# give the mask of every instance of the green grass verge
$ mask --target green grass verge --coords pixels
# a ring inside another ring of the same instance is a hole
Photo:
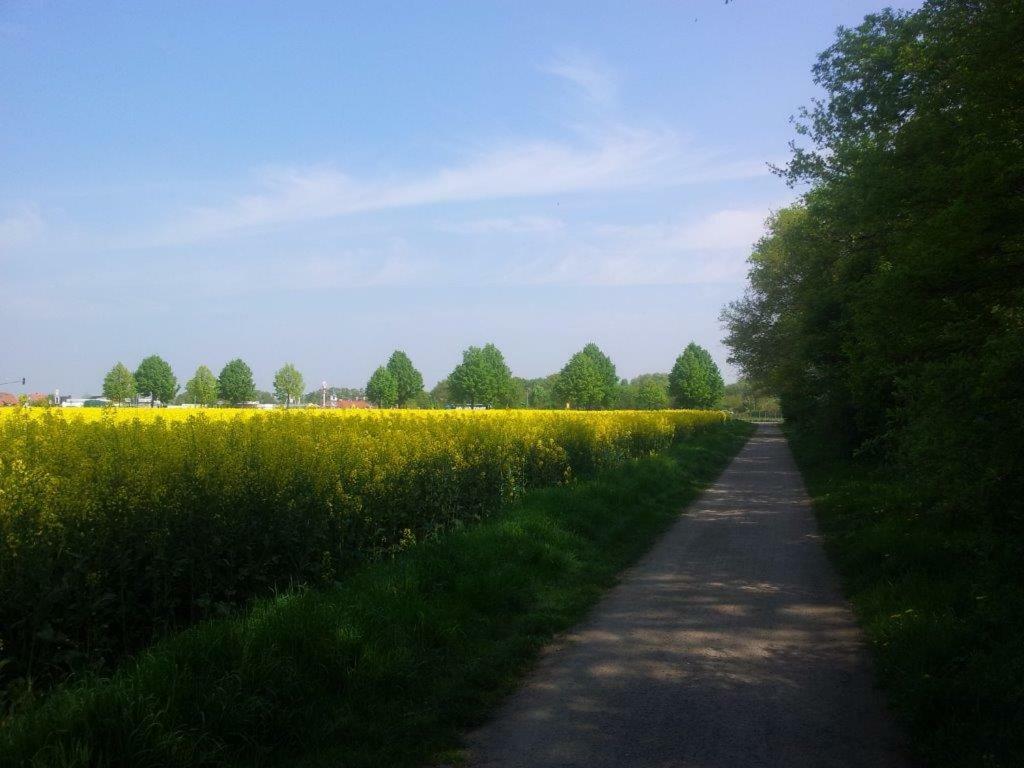
[[[821,445],[791,432],[790,440],[811,494],[827,547],[872,648],[877,672],[893,710],[909,735],[911,748],[926,765],[946,768],[1024,766],[1024,570],[1012,542],[988,529],[977,517],[949,509],[892,471],[851,461],[822,461]]]
[[[363,568],[333,590],[293,592],[260,602],[238,617],[208,622],[166,640],[126,664],[109,679],[84,679],[57,690],[36,707],[10,718],[0,730],[0,764],[50,766],[195,766],[199,765],[412,766],[456,755],[461,731],[478,723],[513,686],[543,644],[578,620],[698,492],[716,477],[753,431],[750,425],[735,422],[696,433],[663,454],[631,462],[592,481],[529,493],[524,501],[483,522],[416,546],[388,561]]]

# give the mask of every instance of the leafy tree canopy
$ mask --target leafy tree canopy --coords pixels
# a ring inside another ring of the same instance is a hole
[[[747,293],[723,312],[731,358],[758,389],[778,394],[789,429],[827,465],[829,451],[868,466],[872,474],[831,473],[848,492],[840,502],[845,550],[876,592],[898,585],[895,604],[916,606],[914,626],[887,624],[889,668],[902,670],[892,680],[915,734],[943,734],[927,742],[934,763],[947,765],[1022,764],[1020,720],[1015,717],[1024,689],[1017,638],[1009,628],[1021,625],[1020,582],[1024,514],[1024,5],[1018,0],[926,0],[918,11],[872,13],[855,29],[841,29],[813,70],[823,97],[803,113],[794,155],[781,173],[807,191],[798,204],[775,215],[751,256]],[[923,626],[937,631],[954,611],[958,628],[939,645],[921,639]],[[975,596],[978,584],[995,585],[1007,599]],[[930,587],[914,599],[905,587],[916,580]],[[921,686],[923,671],[933,672],[934,685]],[[984,608],[966,607],[972,595]]]
[[[186,384],[185,389],[186,401],[200,406],[212,406],[217,403],[218,395],[218,380],[206,365],[200,365],[193,376]]]
[[[137,393],[135,378],[129,369],[119,361],[105,376],[103,384],[103,395],[112,402],[123,402],[134,398]]]
[[[398,381],[387,367],[379,366],[374,372],[368,382],[366,388],[367,399],[373,404],[383,408],[390,408],[398,405]]]
[[[134,375],[138,394],[144,397],[149,397],[152,406],[157,399],[165,404],[171,403],[179,389],[177,380],[170,365],[158,355],[151,355],[143,360],[139,365]]]
[[[556,373],[543,378],[527,379],[517,379],[522,393],[521,403],[529,408],[542,409],[555,409],[564,407],[564,402],[559,403],[556,393],[556,385],[560,375]]]
[[[269,391],[257,389],[253,398],[252,399],[261,404],[271,405],[276,404],[279,402],[278,398],[275,393]]]
[[[891,461],[947,503],[1008,520],[1024,499],[1024,388],[1024,247],[1024,68],[1021,57],[1024,23],[1020,3],[983,0],[930,0],[913,13],[886,11],[870,15],[856,28],[839,30],[834,43],[819,58],[813,73],[825,96],[803,112],[792,160],[781,171],[790,182],[810,187],[799,204],[776,214],[751,257],[748,293],[723,312],[732,359],[759,389],[778,393],[784,414],[796,429],[814,431],[838,452],[868,454]]]
[[[574,354],[560,372],[555,391],[557,398],[572,408],[596,408],[606,404],[609,396],[607,378],[598,361],[584,350]]]
[[[304,380],[302,375],[292,363],[287,363],[276,372],[273,384],[275,397],[278,401],[289,405],[294,402],[299,402],[302,396],[304,388]]]
[[[405,405],[423,391],[424,384],[422,375],[413,365],[406,353],[400,350],[395,350],[387,362],[386,367],[395,380],[397,387],[397,405]]]
[[[502,354],[495,345],[489,343],[483,347],[469,347],[463,354],[463,361],[453,371],[448,380],[452,399],[463,404],[499,407],[508,406],[513,402],[515,395],[511,372],[506,363]]]
[[[580,352],[591,359],[601,379],[602,399],[597,405],[613,406],[615,403],[620,382],[613,361],[594,343],[588,343]]]
[[[441,406],[452,404],[452,398],[449,380],[446,378],[438,382],[430,392],[430,397],[433,402]]]
[[[257,394],[252,372],[248,365],[242,359],[234,359],[225,365],[218,378],[218,386],[219,396],[224,400],[236,406],[242,403],[253,401]]]
[[[635,386],[635,400],[637,408],[647,410],[667,408],[669,402],[669,396],[667,383],[656,378],[650,377],[642,380]]]
[[[724,382],[717,366],[708,351],[695,343],[691,342],[677,359],[669,376],[669,386],[671,395],[675,398],[677,406],[684,408],[713,408],[719,403],[724,393]]]

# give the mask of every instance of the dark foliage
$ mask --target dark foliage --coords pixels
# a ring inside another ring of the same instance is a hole
[[[724,311],[733,358],[755,384],[780,395],[786,418],[801,428],[829,436],[828,444],[839,453],[862,452],[901,462],[949,505],[987,515],[993,523],[1018,532],[1024,495],[1024,305],[1024,47],[1024,4],[941,0],[911,15],[887,11],[867,18],[857,30],[843,30],[815,67],[815,78],[829,96],[805,113],[801,130],[811,147],[797,149],[785,173],[792,182],[811,184],[801,206],[779,212],[752,256],[749,293]]]
[[[777,212],[751,258],[748,293],[723,312],[733,359],[760,390],[776,393],[807,465],[829,459],[809,475],[825,531],[877,653],[881,674],[917,752],[936,765],[1020,765],[1024,760],[1024,674],[1018,631],[1024,624],[1024,569],[1024,329],[1024,3],[992,0],[932,0],[916,13],[885,12],[868,17],[858,29],[842,30],[813,70],[827,97],[804,112],[800,132],[806,141],[783,172],[793,184],[809,185],[801,205]]]

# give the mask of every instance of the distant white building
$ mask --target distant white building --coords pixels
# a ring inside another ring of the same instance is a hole
[[[73,408],[79,408],[88,406],[93,407],[105,407],[110,405],[110,401],[104,397],[78,397],[66,396],[61,398],[60,403],[60,407]]]

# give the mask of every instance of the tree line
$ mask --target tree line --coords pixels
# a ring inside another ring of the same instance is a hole
[[[996,527],[1020,525],[1024,495],[1024,71],[1024,13],[1019,2],[932,0],[913,13],[888,10],[867,17],[857,29],[843,29],[812,70],[826,97],[802,113],[792,158],[779,172],[807,190],[798,204],[775,213],[750,259],[749,286],[745,297],[724,309],[731,358],[760,389],[779,394],[786,419],[841,455],[873,456],[920,480],[921,489],[953,508],[984,513]]]
[[[1024,192],[1024,4],[1019,0],[926,0],[918,11],[873,13],[856,29],[841,29],[813,70],[824,97],[802,113],[794,154],[780,172],[804,191],[799,204],[777,212],[751,255],[748,292],[724,311],[732,360],[761,390],[778,393],[795,448],[815,493],[819,519],[879,662],[876,666],[922,766],[1024,766],[1024,669],[1020,628],[1024,626]]]
[[[620,379],[613,361],[592,342],[571,357],[560,371],[544,378],[528,379],[514,377],[499,348],[490,343],[467,348],[455,369],[428,393],[422,375],[405,352],[397,350],[370,377],[364,389],[331,388],[328,392],[305,392],[304,376],[289,362],[274,375],[273,394],[258,391],[251,368],[241,359],[230,360],[216,377],[208,366],[200,365],[181,391],[171,366],[157,354],[145,358],[133,372],[120,361],[107,373],[103,385],[103,395],[113,403],[148,401],[150,405],[184,402],[202,406],[225,405],[237,406],[256,401],[286,404],[317,403],[327,394],[337,397],[365,399],[378,407],[443,407],[448,406],[607,409],[712,408],[721,405],[726,385],[709,351],[692,342],[679,355],[669,373],[642,374],[632,380]]]
[[[139,398],[148,399],[152,407],[158,402],[166,405],[175,401],[181,388],[170,364],[157,355],[151,355],[141,362],[134,373],[120,361],[104,377],[102,392],[105,398],[116,403],[137,402]],[[206,365],[200,365],[191,379],[186,382],[183,393],[185,402],[201,406],[212,406],[222,403],[236,406],[262,399],[256,387],[251,368],[242,359],[234,359],[226,364],[217,377]],[[287,363],[275,373],[273,397],[279,402],[289,405],[300,402],[304,391],[304,378],[292,363]]]

